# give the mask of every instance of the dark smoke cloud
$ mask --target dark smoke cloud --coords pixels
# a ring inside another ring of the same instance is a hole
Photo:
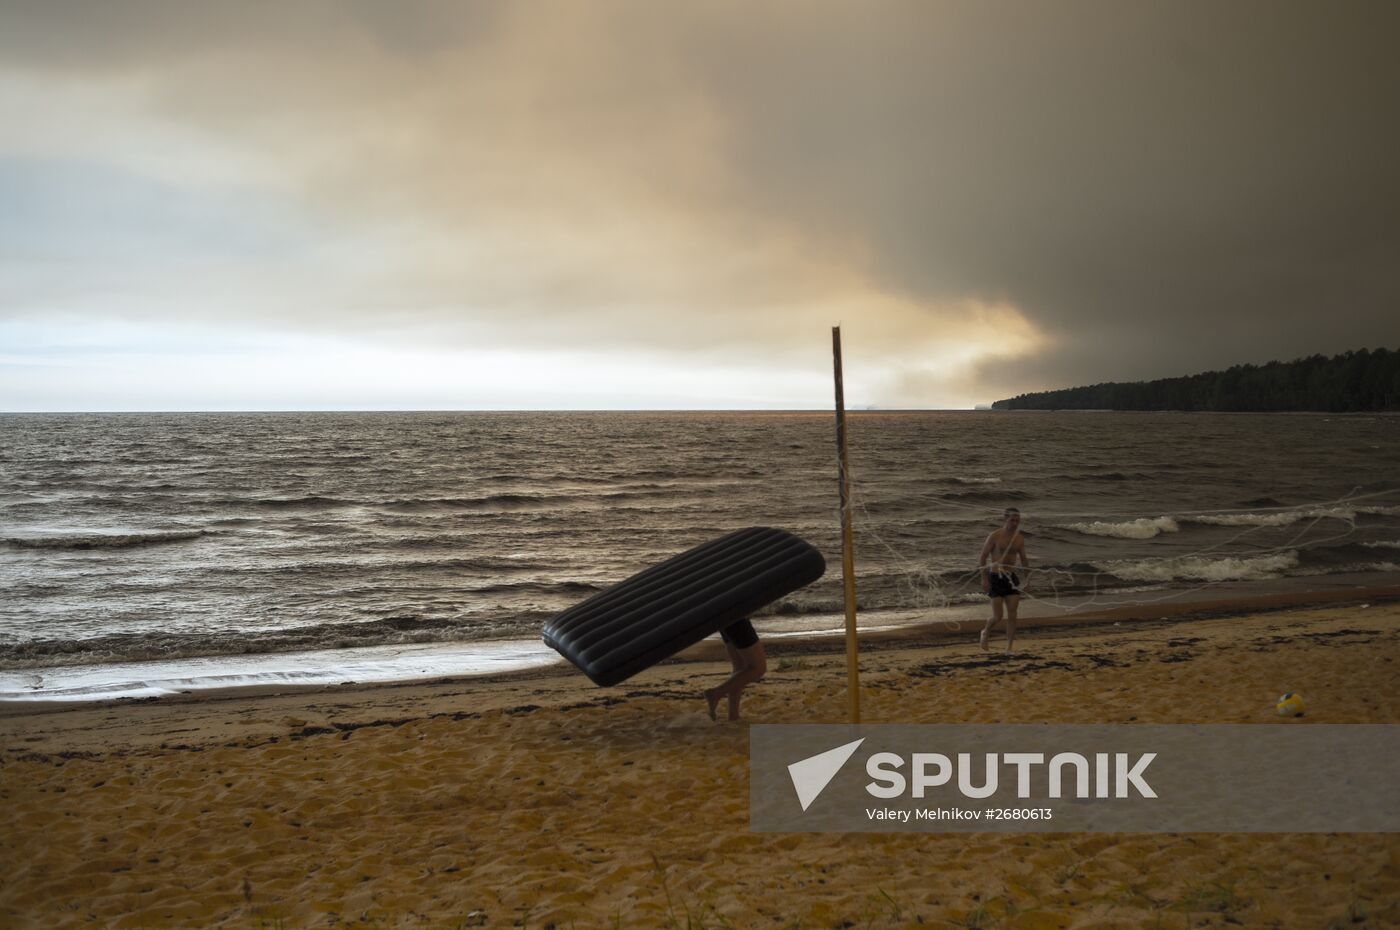
[[[712,352],[740,345],[768,357],[794,351],[793,329],[823,331],[836,308],[874,307],[862,333],[871,357],[952,341],[1035,346],[1011,361],[986,356],[961,373],[904,372],[879,402],[927,403],[940,379],[996,395],[1112,379],[1146,378],[1400,341],[1400,58],[1392,53],[1400,7],[1387,3],[1190,2],[658,4],[219,4],[10,2],[1,7],[0,74],[143,84],[154,112],[254,153],[276,154],[293,191],[349,228],[400,229],[399,248],[380,268],[384,281],[321,312],[345,326],[407,322],[469,338],[553,338]],[[967,307],[1012,307],[978,319]]]

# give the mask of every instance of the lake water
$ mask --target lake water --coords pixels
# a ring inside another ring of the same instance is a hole
[[[737,528],[769,524],[803,536],[826,554],[828,575],[755,618],[761,632],[831,629],[841,624],[839,507],[833,416],[829,413],[569,413],[23,414],[0,418],[0,697],[52,691],[57,676],[159,661],[167,668],[239,669],[298,666],[286,657],[317,654],[329,681],[407,654],[427,675],[474,667],[464,656],[526,649],[551,615],[660,559]],[[1043,611],[1340,581],[1395,582],[1400,570],[1400,416],[991,412],[854,413],[849,427],[862,624],[875,625],[981,612],[976,554],[1006,505],[1019,506],[1034,571],[1030,591]],[[453,661],[417,659],[429,643]],[[379,677],[413,677],[391,661]]]

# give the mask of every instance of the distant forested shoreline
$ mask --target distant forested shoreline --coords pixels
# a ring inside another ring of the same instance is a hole
[[[993,403],[993,409],[1090,409],[1212,411],[1315,411],[1332,412],[1400,410],[1400,350],[1362,349],[1327,358],[1320,354],[1287,362],[1273,361],[1263,365],[1238,365],[1225,370],[1144,382],[1111,382],[1060,390],[1025,394]]]

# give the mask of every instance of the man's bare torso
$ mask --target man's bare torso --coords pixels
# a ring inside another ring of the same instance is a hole
[[[1016,563],[1015,557],[1024,547],[1023,535],[1018,531],[1009,531],[1002,527],[988,535],[987,546],[989,550],[988,567],[992,572],[1003,573],[1008,572]]]

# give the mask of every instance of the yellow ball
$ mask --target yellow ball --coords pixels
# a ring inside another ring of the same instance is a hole
[[[1304,704],[1300,694],[1290,692],[1281,696],[1276,704],[1276,712],[1281,716],[1291,716],[1295,717],[1302,716],[1304,711]]]

